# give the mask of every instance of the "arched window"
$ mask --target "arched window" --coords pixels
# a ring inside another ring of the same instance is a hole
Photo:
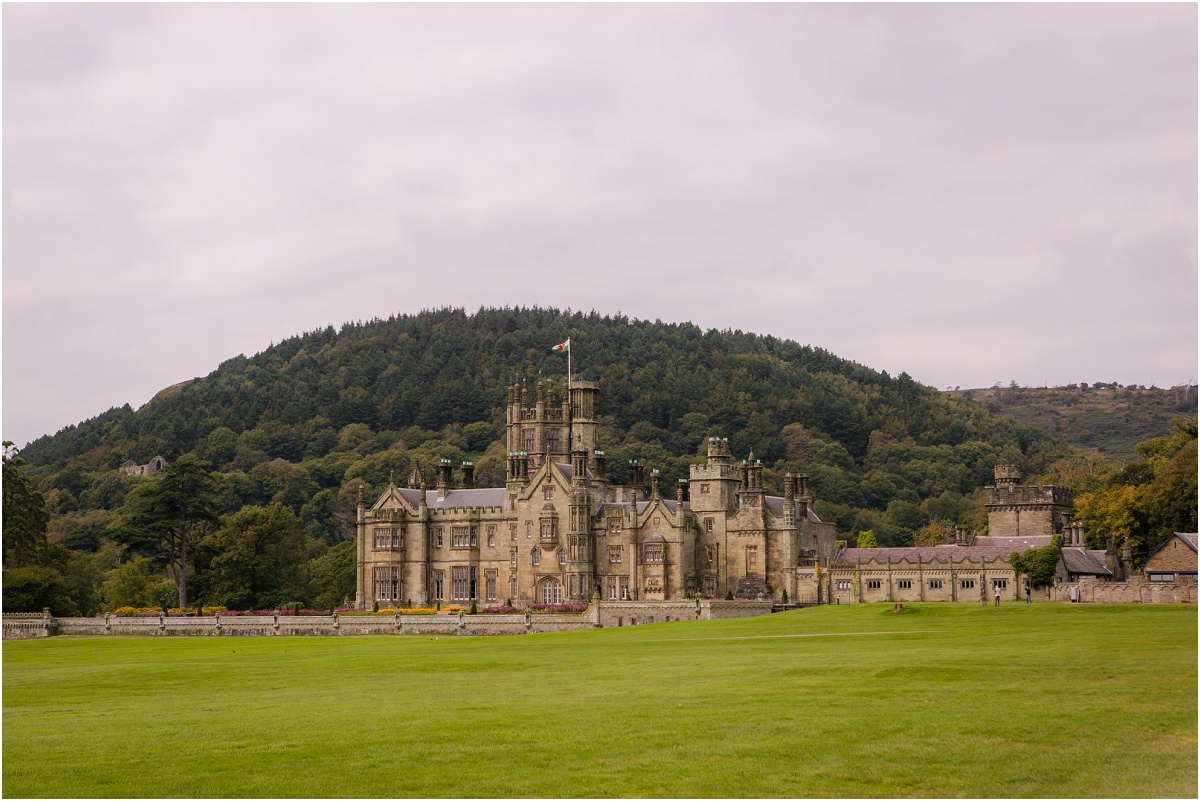
[[[566,563],[566,554],[565,550],[560,548],[558,551],[558,562],[560,566],[564,566]]]
[[[540,549],[534,548],[531,552],[531,561],[533,566],[539,566],[540,562]]]
[[[542,603],[547,604],[561,604],[563,596],[563,588],[561,583],[556,579],[548,579],[542,583]]]

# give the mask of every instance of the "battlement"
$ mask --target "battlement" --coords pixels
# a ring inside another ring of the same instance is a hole
[[[1021,485],[1005,483],[983,488],[985,508],[1019,506],[1056,506],[1073,508],[1073,493],[1069,488],[1052,485]]]

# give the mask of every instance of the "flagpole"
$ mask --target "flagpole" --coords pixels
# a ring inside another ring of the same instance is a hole
[[[570,339],[569,336],[567,341],[568,363],[568,389],[571,390],[572,386],[572,357],[570,343]]]

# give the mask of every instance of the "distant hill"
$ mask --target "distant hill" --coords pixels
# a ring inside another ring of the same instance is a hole
[[[275,501],[291,506],[315,535],[337,540],[359,479],[375,492],[393,475],[402,482],[415,463],[430,472],[441,458],[474,460],[479,485],[501,485],[504,479],[504,405],[508,383],[523,379],[532,391],[540,376],[555,395],[565,378],[566,358],[549,350],[570,336],[576,376],[601,382],[601,439],[614,481],[624,482],[629,458],[660,469],[666,486],[685,476],[709,435],[727,437],[738,459],[752,454],[766,465],[765,483],[780,492],[785,471],[809,473],[818,511],[847,531],[873,528],[881,544],[909,542],[916,530],[936,519],[967,523],[980,509],[970,496],[991,481],[995,463],[1015,463],[1032,476],[1069,451],[1066,446],[1043,431],[994,415],[984,405],[836,357],[827,351],[770,336],[585,313],[533,308],[430,311],[315,331],[285,340],[256,355],[231,358],[207,376],[170,387],[137,411],[125,406],[32,442],[21,452],[55,515],[119,509],[129,480],[116,469],[128,458],[140,464],[160,454],[171,461],[188,452],[210,462],[225,478],[228,510]]]
[[[1134,457],[1134,445],[1139,441],[1171,434],[1171,417],[1197,414],[1197,387],[1184,385],[1166,389],[1119,385],[1114,383],[1050,388],[1033,388],[1013,386],[963,390],[948,393],[979,403],[992,413],[1009,420],[1039,429],[1078,448],[1096,450],[1112,458],[1127,461]]]

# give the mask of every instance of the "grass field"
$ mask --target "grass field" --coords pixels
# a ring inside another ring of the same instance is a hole
[[[772,797],[782,796],[1195,797],[1197,793],[1197,612],[1196,607],[1012,605],[998,609],[944,604],[915,605],[898,615],[883,605],[824,607],[743,620],[693,622],[514,637],[180,638],[61,637],[3,644],[3,793],[5,797],[605,796]]]

